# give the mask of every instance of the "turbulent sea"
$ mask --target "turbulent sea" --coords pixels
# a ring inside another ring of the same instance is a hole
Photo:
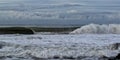
[[[119,28],[115,28],[120,26],[118,25],[113,24],[109,25],[105,25],[91,24],[90,25],[86,25],[71,32],[68,33],[70,34],[60,34],[56,32],[38,32],[34,34],[30,35],[18,34],[1,34],[0,37],[0,60],[119,60],[120,54],[120,32]],[[108,27],[110,28],[107,28]]]
[[[67,32],[67,34],[61,34],[58,32],[48,32],[49,30],[45,32],[37,32],[34,34],[29,35],[19,34],[0,34],[0,60],[57,60],[85,60],[119,60],[120,54],[120,5],[120,1],[118,0],[0,0],[0,26],[3,27],[32,27],[53,28],[71,28],[78,27],[78,28],[71,31]]]
[[[0,60],[115,60],[120,59],[119,57],[120,53],[120,35],[114,34],[89,34],[71,35],[45,35],[36,34],[32,35],[0,35]]]

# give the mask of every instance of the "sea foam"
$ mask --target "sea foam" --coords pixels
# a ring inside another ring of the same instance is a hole
[[[120,24],[112,24],[104,25],[106,24],[101,25],[97,24],[88,24],[90,25],[85,25],[80,28],[77,29],[69,33],[72,34],[120,34]]]

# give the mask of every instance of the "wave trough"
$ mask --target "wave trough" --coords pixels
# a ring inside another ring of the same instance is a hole
[[[103,24],[104,25],[94,24],[91,24],[83,26],[82,27],[75,30],[69,33],[72,34],[120,34],[120,24],[111,24],[107,25]]]

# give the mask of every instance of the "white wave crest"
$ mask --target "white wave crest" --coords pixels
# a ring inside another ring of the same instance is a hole
[[[120,24],[114,24],[104,25],[94,24],[91,24],[83,26],[82,27],[75,30],[69,33],[72,34],[120,34]]]

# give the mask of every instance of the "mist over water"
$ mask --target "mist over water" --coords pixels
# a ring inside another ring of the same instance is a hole
[[[112,24],[104,25],[106,24],[101,25],[97,24],[88,24],[90,25],[85,25],[80,28],[77,29],[70,33],[71,34],[120,34],[120,24]]]

